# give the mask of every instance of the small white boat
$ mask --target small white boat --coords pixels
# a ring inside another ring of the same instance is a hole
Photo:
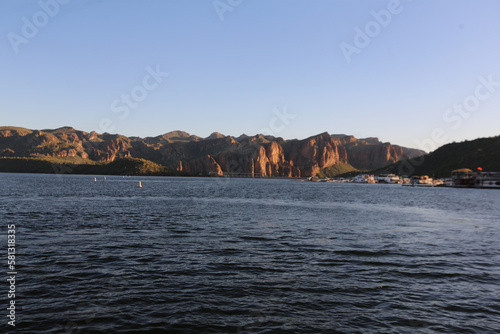
[[[394,184],[398,184],[402,183],[402,181],[400,177],[394,174],[379,174],[381,175],[377,176],[377,182],[380,183]]]
[[[375,180],[374,175],[362,174],[358,174],[353,180],[354,183],[365,183],[374,184],[375,182]]]
[[[428,187],[432,187],[437,186],[437,185],[432,178],[430,178],[426,175],[422,176],[413,176],[409,179],[409,183],[404,183],[403,186],[411,186]]]

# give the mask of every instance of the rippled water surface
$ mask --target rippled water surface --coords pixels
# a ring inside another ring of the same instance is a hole
[[[165,178],[132,178],[92,176],[0,174],[0,214],[4,231],[0,237],[6,250],[7,224],[15,223],[17,241],[16,330],[25,333],[408,333],[499,333],[500,327],[500,191],[471,189],[419,188],[385,185],[316,183],[271,179]],[[5,295],[1,328],[7,328]]]

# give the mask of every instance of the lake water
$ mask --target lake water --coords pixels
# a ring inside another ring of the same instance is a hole
[[[16,330],[25,333],[495,333],[500,332],[500,191],[475,189],[421,188],[384,185],[319,183],[272,179],[173,178],[98,176],[67,175],[0,174],[0,213],[3,229],[1,238],[6,259],[7,253],[7,224],[16,224]],[[2,329],[12,330],[7,324],[8,283],[4,283]],[[7,263],[3,261],[4,275],[8,272]]]

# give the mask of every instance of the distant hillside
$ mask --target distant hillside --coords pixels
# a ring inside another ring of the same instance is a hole
[[[40,157],[11,157],[13,158],[0,157],[0,172],[35,173],[60,174],[83,174],[106,175],[179,175],[180,173],[175,171],[169,170],[165,167],[143,159],[130,158],[118,159],[108,163],[98,163],[90,161],[83,161],[76,159]],[[186,173],[180,175],[190,175]]]
[[[463,168],[468,168],[474,170],[480,167],[485,171],[500,171],[500,136],[485,138],[444,145],[433,152],[419,158],[398,162],[385,169],[380,169],[375,172],[382,172],[387,171],[397,173],[401,175],[427,175],[437,177],[449,177],[452,170]]]
[[[359,170],[348,164],[346,164],[340,163],[333,166],[322,169],[316,176],[320,177],[321,178],[329,178],[334,177],[348,173],[355,172],[359,172]]]
[[[352,135],[346,138],[354,138],[344,144],[349,158],[348,161],[350,165],[359,170],[371,170],[375,165],[381,167],[389,165],[398,161],[402,158],[411,158],[420,156],[424,154],[424,152],[420,150],[402,147],[388,143],[381,143],[378,138],[355,139]]]
[[[423,151],[401,147],[393,144],[380,142],[377,138],[358,139],[348,135],[331,135],[326,132],[301,140],[296,139],[288,140],[260,134],[253,136],[242,135],[236,138],[215,132],[205,139],[182,131],[174,131],[155,137],[127,137],[123,135],[80,131],[68,126],[56,129],[34,130],[11,127],[0,127],[0,158],[21,158],[60,159],[73,165],[73,171],[97,170],[87,165],[111,163],[117,160],[130,158],[143,159],[162,167],[167,168],[169,172],[197,175],[220,175],[227,173],[263,176],[277,176],[298,177],[319,175],[332,176],[351,170],[366,170],[384,167],[403,159],[407,159],[422,155]],[[18,166],[20,170],[43,169],[39,160],[23,160],[27,166]],[[0,170],[11,169],[17,161],[2,159],[0,163]],[[50,160],[57,164],[61,161]],[[119,169],[114,169],[119,173],[123,172]]]

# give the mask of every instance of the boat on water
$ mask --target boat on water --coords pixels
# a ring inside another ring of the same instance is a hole
[[[475,183],[475,187],[480,188],[493,188],[500,189],[500,172],[480,172],[476,174]]]
[[[374,184],[375,182],[375,180],[374,175],[362,174],[360,174],[356,176],[355,177],[353,180],[354,183],[365,183]]]
[[[464,168],[460,169],[454,170],[451,173],[451,186],[456,187],[472,187],[474,186],[473,177],[474,172],[470,169]]]
[[[482,172],[484,171],[473,172],[471,169],[463,168],[452,171],[451,176],[451,187],[470,188],[483,188],[500,189],[500,172]]]
[[[402,183],[402,181],[400,177],[394,174],[379,174],[381,175],[377,176],[377,182],[380,183],[394,184],[398,184]]]
[[[410,186],[429,187],[433,187],[438,185],[438,183],[433,180],[433,179],[426,175],[422,175],[424,176],[413,176],[407,181],[409,182],[404,183],[403,186]]]

